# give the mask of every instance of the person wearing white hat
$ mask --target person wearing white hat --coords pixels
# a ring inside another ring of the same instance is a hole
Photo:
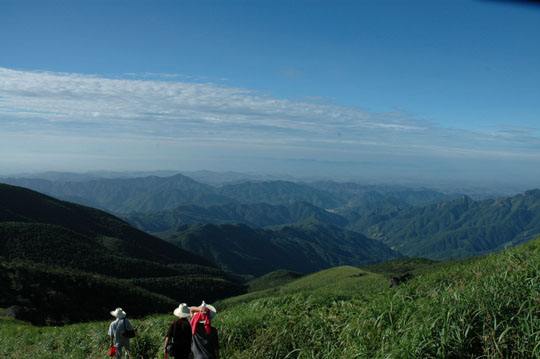
[[[177,318],[169,327],[165,340],[165,358],[173,357],[177,359],[186,359],[190,358],[191,352],[191,344],[192,338],[191,327],[189,322],[190,310],[186,303],[182,303],[172,312]]]
[[[117,308],[109,313],[116,318],[113,322],[111,322],[109,327],[108,334],[111,339],[111,346],[116,347],[116,357],[120,359],[124,354],[127,359],[129,354],[130,344],[130,338],[129,333],[134,333],[133,328],[131,324],[127,318],[127,314],[121,308]]]
[[[216,328],[212,326],[211,321],[216,316],[217,312],[215,307],[207,304],[203,301],[199,307],[191,307],[190,309],[193,314],[191,321],[192,335],[192,347],[193,359],[219,359],[219,346],[218,333]]]

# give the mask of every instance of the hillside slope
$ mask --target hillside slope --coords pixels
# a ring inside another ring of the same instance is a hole
[[[207,261],[182,250],[132,227],[124,221],[105,212],[88,207],[58,200],[28,189],[8,185],[0,184],[0,222],[41,223],[59,226],[80,234],[86,237],[94,238],[96,242],[100,242],[106,249],[115,254],[166,263],[178,262],[200,264],[209,264]],[[8,234],[4,233],[6,239]]]
[[[198,254],[205,254],[221,267],[233,272],[244,274],[261,275],[279,269],[283,269],[306,273],[334,266],[346,264],[360,265],[395,258],[399,255],[381,243],[354,232],[345,231],[337,227],[324,225],[317,223],[307,223],[303,225],[287,226],[273,230],[254,229],[244,225],[199,225],[189,226],[177,233],[165,239],[180,247]]]
[[[475,201],[465,196],[452,201],[443,202],[422,207],[411,208],[397,213],[372,218],[373,223],[362,222],[362,226],[351,227],[381,241],[407,255],[437,259],[457,258],[481,254],[524,242],[540,234],[540,190],[532,190],[516,196],[482,201]]]
[[[40,325],[49,324],[59,324],[108,318],[110,309],[120,306],[129,309],[131,315],[138,316],[150,313],[162,313],[174,308],[177,302],[169,298],[130,284],[129,282],[79,271],[34,263],[26,261],[6,261],[0,260],[0,307],[9,308],[17,318]]]
[[[128,293],[141,297],[133,299],[131,310],[135,314],[152,313],[161,310],[175,301],[162,295],[174,295],[176,300],[201,300],[206,297],[215,299],[244,292],[243,285],[217,268],[209,261],[129,226],[126,222],[102,211],[58,200],[24,188],[0,184],[0,255],[5,273],[2,306],[18,306],[24,309],[16,311],[24,317],[26,312],[34,313],[31,319],[35,322],[51,323],[101,318],[107,313],[97,310],[109,306],[118,305],[118,295],[102,295],[103,303],[95,305],[92,293],[103,291],[112,291],[115,282]],[[68,311],[59,317],[59,305],[64,302],[75,302],[87,306],[88,312],[84,315]],[[159,294],[161,299],[155,301],[157,305],[147,305]],[[87,284],[73,285],[74,281],[79,279]],[[162,283],[170,283],[167,287]]]
[[[344,226],[348,223],[345,218],[305,202],[296,202],[288,205],[273,205],[265,203],[241,204],[232,203],[218,206],[203,207],[197,206],[181,206],[172,210],[148,213],[133,213],[126,217],[129,222],[135,226],[148,232],[161,232],[172,231],[186,224],[245,224],[252,227],[263,227],[290,224],[310,220],[318,221],[322,223],[340,226]]]

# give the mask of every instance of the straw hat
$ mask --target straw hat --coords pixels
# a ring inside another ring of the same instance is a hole
[[[121,309],[123,308],[116,308],[116,309],[110,312],[110,314],[114,317],[121,319],[125,318],[127,314]]]
[[[174,310],[173,314],[178,317],[181,318],[186,318],[190,316],[190,309],[187,305],[186,303],[182,303]]]
[[[216,316],[217,312],[216,308],[214,306],[207,304],[203,301],[200,307],[202,310],[200,311],[205,311],[204,308],[206,308],[206,311],[209,312],[210,319],[212,319]]]

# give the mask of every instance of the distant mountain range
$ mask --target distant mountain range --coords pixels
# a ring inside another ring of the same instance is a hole
[[[442,201],[458,197],[458,194],[448,194],[425,188],[413,188],[394,185],[366,185],[348,182],[320,181],[308,184],[314,188],[332,195],[332,197],[338,199],[342,207],[347,208],[354,208],[369,211],[384,208],[391,208],[395,209],[412,206],[418,206]]]
[[[458,258],[481,254],[497,250],[529,240],[540,234],[540,190],[532,190],[516,196],[479,201],[475,201],[465,195],[457,199],[419,207],[413,207],[398,211],[383,213],[357,213],[348,215],[350,223],[348,227],[379,240],[406,255],[439,259]]]
[[[185,224],[245,224],[252,227],[262,227],[291,224],[310,220],[342,227],[347,226],[348,220],[341,216],[305,202],[297,202],[287,205],[273,205],[265,203],[244,204],[232,203],[216,206],[205,207],[195,206],[181,206],[171,210],[147,213],[133,213],[125,217],[129,222],[138,228],[152,233],[174,231]]]
[[[210,297],[214,299],[244,291],[243,286],[215,267],[211,261],[179,248],[134,228],[125,222],[105,212],[75,204],[58,200],[24,188],[0,184],[0,261],[3,271],[0,307],[16,305],[33,314],[33,320],[53,323],[74,320],[85,320],[103,317],[116,305],[129,304],[134,315],[160,310],[168,310],[179,300],[200,300]],[[61,313],[51,310],[68,299],[86,308],[86,314],[71,312],[67,309]],[[118,283],[118,290],[125,290],[126,296],[138,293],[136,298],[126,298],[114,288],[114,283]],[[102,300],[96,301],[93,297],[99,292]],[[163,281],[168,281],[170,285],[163,289]],[[176,293],[174,299],[167,297],[170,293]],[[79,296],[72,289],[77,288]]]
[[[207,256],[222,267],[235,273],[261,275],[279,269],[284,269],[298,272],[307,273],[331,267],[345,264],[354,265],[361,265],[378,262],[399,257],[398,253],[394,252],[381,242],[370,239],[358,233],[341,229],[335,226],[325,225],[318,223],[305,223],[300,225],[288,226],[272,230],[256,229],[243,225],[216,225],[210,224],[186,226],[176,233],[165,238],[169,242],[194,253]]]
[[[174,208],[180,205],[192,204],[208,206],[229,203],[233,200],[222,195],[214,187],[197,182],[188,177],[179,174],[168,177],[159,177],[155,176],[135,178],[93,179],[95,180],[70,182],[53,181],[31,178],[14,178],[2,179],[3,182],[32,189],[62,199],[106,210],[115,213],[119,213],[155,211]]]
[[[402,186],[376,185],[323,181],[306,183],[277,180],[255,181],[241,181],[243,175],[231,172],[228,179],[240,181],[217,186],[201,183],[181,174],[165,177],[157,176],[69,181],[53,181],[34,178],[9,178],[0,180],[31,188],[59,198],[85,204],[119,214],[139,229],[165,237],[185,231],[184,225],[209,224],[219,225],[232,224],[243,224],[255,230],[278,226],[312,223],[360,233],[369,238],[374,238],[403,254],[438,259],[466,257],[492,251],[527,240],[540,232],[537,220],[539,210],[534,190],[514,197],[476,201],[463,195],[443,193],[425,188],[407,188]],[[207,181],[211,182],[215,172],[198,172],[200,178],[208,177]]]
[[[303,202],[325,209],[354,207],[369,210],[384,207],[398,208],[435,202],[454,197],[439,192],[425,189],[418,190],[392,186],[367,186],[353,183],[325,182],[303,183],[279,180],[265,181],[246,181],[216,186],[201,183],[181,174],[165,177],[152,176],[127,178],[90,178],[86,181],[75,175],[63,175],[54,173],[45,176],[50,179],[34,178],[0,178],[0,182],[29,188],[62,199],[106,210],[113,213],[152,212],[175,209],[180,206],[194,205],[200,207],[206,207],[230,204],[252,204],[289,205],[299,202]]]
[[[180,226],[187,224],[206,223],[220,224],[231,223],[241,223],[254,227],[266,227],[280,225],[291,225],[308,221],[329,225],[361,233],[370,238],[376,239],[405,255],[439,260],[472,256],[494,251],[526,241],[540,234],[540,190],[532,190],[516,196],[477,201],[465,196],[423,205],[407,204],[390,196],[369,192],[365,195],[373,199],[378,198],[380,202],[367,200],[360,207],[343,207],[330,211],[305,203],[295,203],[288,205],[246,204],[233,204],[204,208],[190,206],[152,214],[135,214],[128,217],[129,221],[142,229],[152,232],[174,233]],[[419,193],[412,196],[404,191],[403,196],[408,196],[411,203],[417,200]],[[429,201],[433,199],[432,194],[428,194]]]

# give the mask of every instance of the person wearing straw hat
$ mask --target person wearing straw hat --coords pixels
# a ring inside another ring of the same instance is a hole
[[[124,333],[127,331],[133,331],[133,327],[127,318],[127,314],[121,308],[117,308],[109,313],[116,318],[113,322],[111,322],[109,327],[108,334],[111,339],[111,346],[116,347],[116,357],[121,358],[123,353],[127,359],[129,353],[128,352],[130,348],[130,338],[125,336]]]
[[[178,317],[169,327],[165,340],[165,358],[173,357],[177,359],[186,359],[190,358],[192,337],[191,327],[189,322],[190,310],[186,303],[181,303],[173,312],[174,316]]]
[[[194,359],[219,359],[219,342],[217,329],[211,325],[211,322],[217,313],[216,308],[203,302],[199,307],[189,307],[192,313],[191,326],[193,336],[191,347]]]

